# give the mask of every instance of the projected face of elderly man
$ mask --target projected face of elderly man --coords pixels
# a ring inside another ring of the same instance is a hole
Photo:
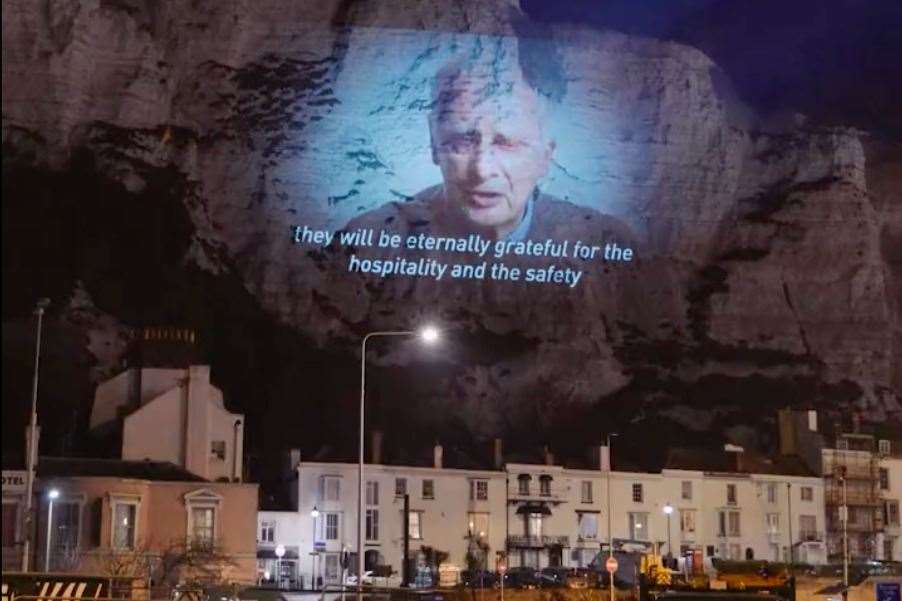
[[[523,219],[528,202],[540,178],[547,174],[555,144],[543,135],[541,119],[541,101],[536,92],[520,79],[498,84],[497,91],[486,85],[486,79],[466,73],[458,73],[437,81],[438,91],[436,105],[430,120],[433,160],[441,169],[444,181],[445,201],[450,209],[466,219],[476,229],[500,239],[509,235]]]

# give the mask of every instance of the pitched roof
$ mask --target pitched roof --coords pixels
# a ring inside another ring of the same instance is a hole
[[[38,477],[113,477],[157,481],[198,482],[205,482],[206,480],[170,462],[153,461],[149,460],[137,461],[114,459],[55,457],[39,457],[37,472]]]

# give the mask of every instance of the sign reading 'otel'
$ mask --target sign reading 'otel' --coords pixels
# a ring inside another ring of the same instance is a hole
[[[26,472],[23,470],[2,470],[2,488],[4,492],[24,492],[26,485]]]

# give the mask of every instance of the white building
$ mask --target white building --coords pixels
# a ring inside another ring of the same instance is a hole
[[[190,365],[184,368],[140,367],[131,368],[100,384],[95,392],[90,421],[91,430],[98,431],[122,427],[121,458],[125,460],[150,460],[171,462],[209,481],[241,481],[243,472],[243,441],[244,415],[228,411],[225,407],[221,390],[211,383],[209,365]],[[169,336],[182,330],[160,330]],[[145,336],[153,335],[146,331]]]
[[[593,469],[575,469],[556,464],[548,452],[544,463],[502,463],[495,453],[497,469],[450,469],[442,466],[442,448],[436,445],[432,467],[368,464],[365,468],[364,563],[367,571],[385,565],[400,574],[403,556],[403,498],[409,495],[410,564],[427,562],[424,547],[447,552],[447,562],[461,569],[479,565],[493,570],[498,551],[506,553],[509,566],[600,566],[599,552],[607,552],[607,539],[611,535],[616,551],[658,548],[659,552],[710,564],[711,558],[789,560],[818,564],[826,561],[823,481],[792,457],[765,458],[734,447],[717,453],[675,450],[661,473],[610,471],[607,448],[598,447]],[[315,573],[319,584],[339,583],[345,566],[353,573],[356,565],[357,465],[353,463],[297,462],[296,512],[261,512],[258,518],[258,553],[260,571],[274,575],[282,564],[282,583],[309,586]],[[285,548],[281,563],[276,561],[273,552],[280,545]]]

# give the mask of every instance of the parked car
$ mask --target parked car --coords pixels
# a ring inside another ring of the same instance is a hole
[[[538,570],[534,568],[524,567],[516,567],[508,569],[504,576],[504,583],[505,587],[530,589],[539,587],[541,579]]]
[[[490,588],[498,584],[498,576],[493,572],[485,570],[465,570],[461,572],[461,584],[467,587],[474,588]]]
[[[539,573],[539,575],[541,586],[568,586],[568,580],[573,572],[569,569],[564,567],[545,567]]]

